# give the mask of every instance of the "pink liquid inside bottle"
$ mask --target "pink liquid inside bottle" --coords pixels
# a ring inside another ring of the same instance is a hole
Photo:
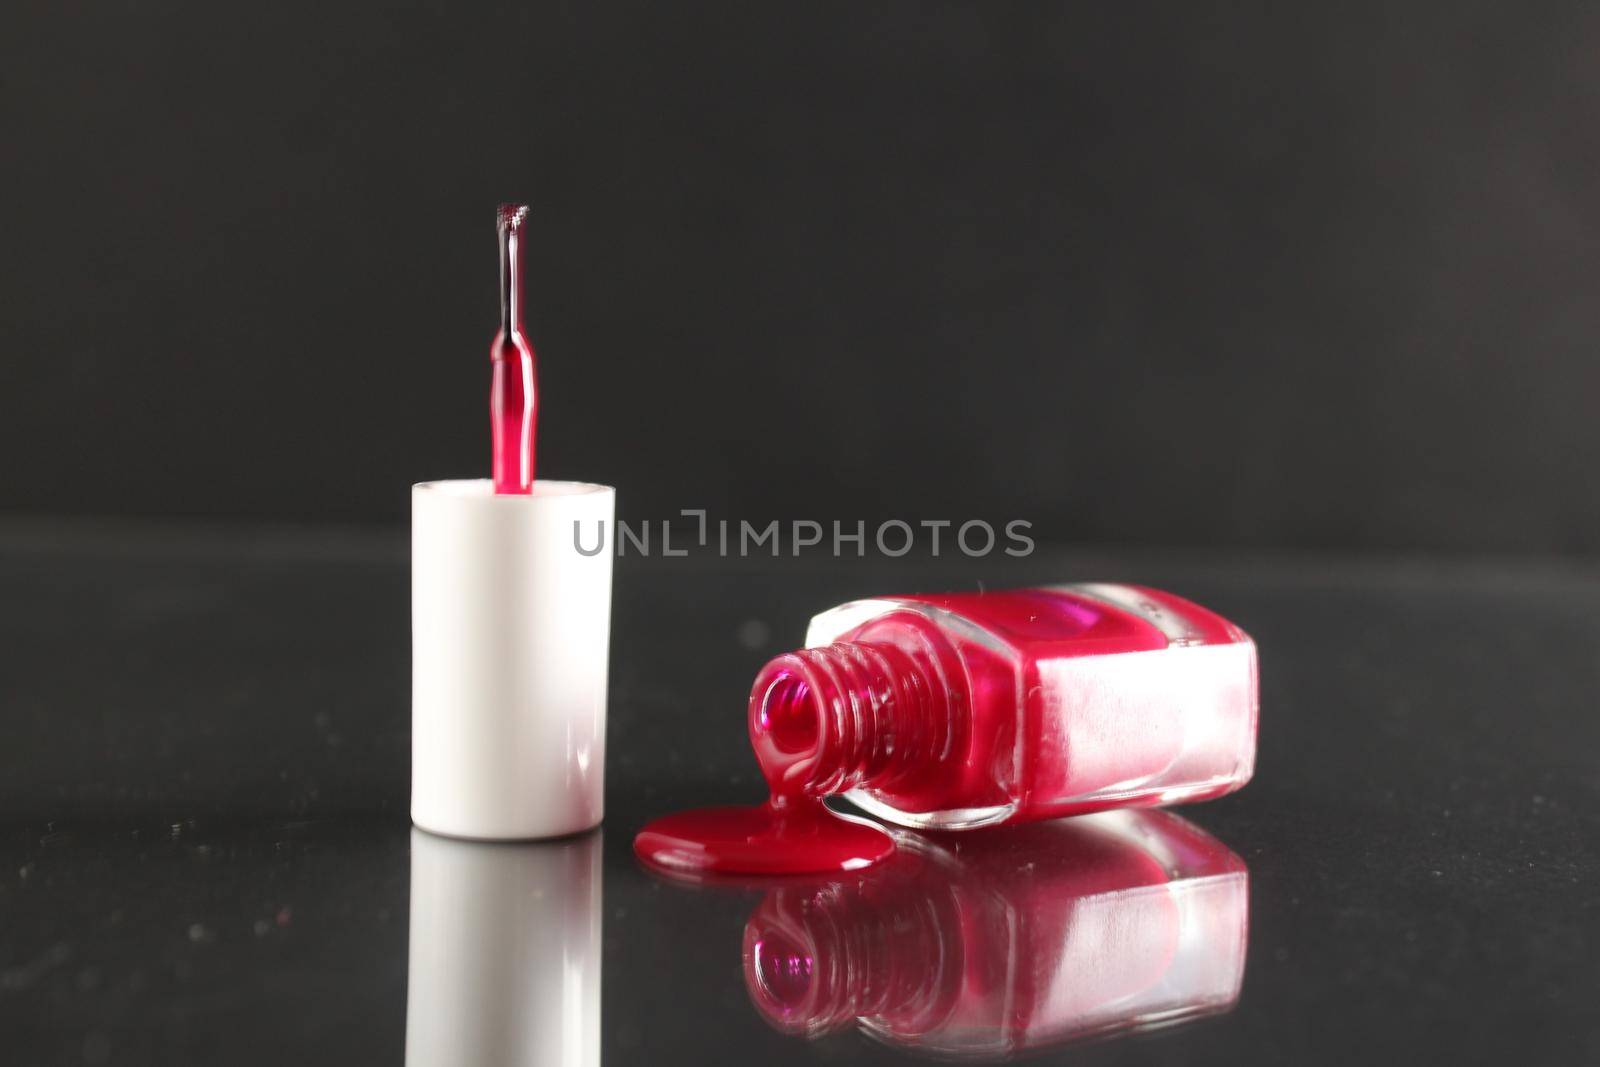
[[[764,807],[684,813],[653,822],[636,840],[636,851],[649,862],[681,870],[769,872],[854,869],[882,859],[893,849],[868,825],[834,819],[820,799],[839,794],[883,821],[924,829],[967,829],[1124,807],[1153,806],[1209,799],[1242,787],[1253,771],[1257,714],[1257,671],[1255,645],[1243,631],[1210,611],[1168,593],[1137,586],[1088,584],[985,593],[886,597],[847,603],[813,619],[804,649],[776,657],[757,675],[748,706],[749,737],[773,798]]]

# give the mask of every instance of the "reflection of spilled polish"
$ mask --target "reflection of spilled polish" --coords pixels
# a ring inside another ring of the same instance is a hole
[[[853,1024],[884,1043],[941,1055],[995,1057],[1169,1024],[1230,1009],[1240,994],[1248,926],[1248,873],[1242,861],[1221,843],[1190,823],[1166,812],[1120,811],[968,834],[901,835],[897,857],[854,878],[770,891],[747,923],[744,946],[745,981],[757,1009],[777,1030],[813,1037]]]
[[[406,1067],[530,1067],[534,1065],[596,1065],[600,1064],[601,832],[565,840],[534,844],[477,843],[444,838],[412,830],[409,976],[406,1051]]]

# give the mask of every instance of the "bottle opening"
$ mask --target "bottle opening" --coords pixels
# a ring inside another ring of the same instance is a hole
[[[846,643],[802,649],[776,657],[757,675],[749,700],[748,729],[757,760],[774,797],[825,796],[846,793],[869,781],[902,772],[906,763],[928,749],[928,722],[943,703],[925,671],[902,650],[865,643]]]
[[[808,683],[799,675],[785,671],[780,673],[770,684],[761,700],[757,718],[757,728],[777,752],[789,756],[801,755],[814,749],[818,742],[820,730],[816,697]]]

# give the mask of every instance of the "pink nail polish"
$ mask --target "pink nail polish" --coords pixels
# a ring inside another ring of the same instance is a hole
[[[1138,586],[1090,584],[1000,592],[878,598],[846,604],[814,618],[804,649],[778,656],[759,672],[748,705],[749,736],[773,798],[762,808],[681,813],[654,822],[635,840],[636,851],[649,862],[682,870],[757,872],[851,870],[880,860],[892,850],[865,825],[840,823],[837,832],[820,799],[840,794],[879,819],[910,827],[951,830],[1044,819],[1117,807],[1152,806],[1210,799],[1243,786],[1253,769],[1257,710],[1255,646],[1242,630],[1211,612],[1173,595]]]
[[[895,859],[851,880],[770,891],[746,924],[743,960],[747,987],[756,1010],[778,1031],[811,1039],[852,1025],[897,1048],[940,1056],[1009,1055],[1176,1022],[1229,1009],[1237,1001],[1245,961],[1248,926],[1248,875],[1244,863],[1217,839],[1170,813],[1128,811],[957,836],[905,836]]]
[[[496,494],[530,494],[534,480],[534,449],[536,422],[535,355],[523,331],[522,241],[528,208],[524,205],[502,203],[497,214],[501,270],[501,325],[491,346],[492,380],[490,405],[493,452],[493,481]]]

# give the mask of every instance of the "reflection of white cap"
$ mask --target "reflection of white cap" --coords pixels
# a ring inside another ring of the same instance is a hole
[[[529,495],[496,495],[488,480],[423,482],[412,489],[413,772],[412,819],[422,829],[465,838],[522,839],[565,835],[592,828],[603,816],[605,721],[615,491],[608,486],[539,480]]]
[[[565,841],[533,844],[480,843],[451,840],[412,830],[409,968],[405,1067],[597,1067],[600,1063],[601,927],[602,920],[601,835],[598,831]]]

